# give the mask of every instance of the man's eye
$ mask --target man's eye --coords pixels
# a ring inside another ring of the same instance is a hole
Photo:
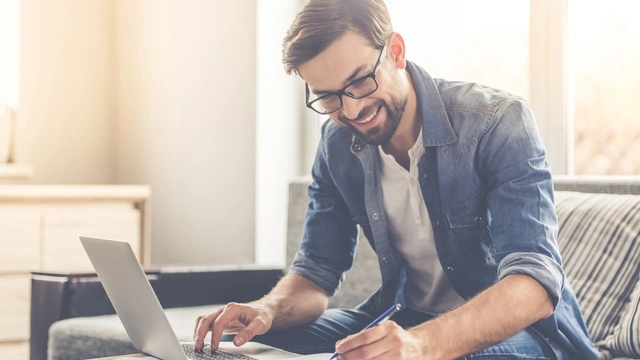
[[[352,82],[352,86],[359,87],[363,86],[367,81],[369,79],[365,77],[365,78],[357,80],[353,83]]]

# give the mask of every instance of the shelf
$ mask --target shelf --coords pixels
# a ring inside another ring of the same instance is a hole
[[[10,164],[4,163],[6,164],[0,164],[0,179],[9,179],[26,178],[32,175],[34,169],[30,165],[24,164]]]
[[[6,185],[2,184],[0,187],[0,200],[86,200],[120,200],[135,201],[145,199],[149,197],[151,192],[150,187],[145,185],[34,185],[30,184],[22,185]]]

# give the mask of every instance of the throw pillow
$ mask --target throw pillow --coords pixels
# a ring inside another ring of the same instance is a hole
[[[640,282],[638,282],[631,296],[631,300],[623,312],[621,318],[619,325],[615,328],[614,335],[609,337],[605,341],[606,347],[616,354],[631,357],[640,357]]]
[[[556,207],[559,221],[558,244],[562,254],[565,273],[574,289],[592,339],[600,349],[603,357],[611,357],[610,348],[617,339],[634,339],[637,345],[638,332],[630,332],[638,329],[638,307],[636,302],[635,310],[630,306],[625,307],[629,302],[640,275],[640,196],[630,195],[583,193],[558,191],[556,195]],[[623,311],[635,314],[636,323],[626,327],[622,326]],[[624,347],[616,347],[622,356],[640,357],[639,352],[624,352]]]

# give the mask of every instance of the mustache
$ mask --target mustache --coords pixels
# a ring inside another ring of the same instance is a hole
[[[365,108],[359,113],[357,118],[353,119],[347,118],[344,114],[340,114],[339,117],[340,121],[346,124],[347,123],[360,121],[364,119],[372,113],[380,108],[383,103],[382,101],[372,105]]]

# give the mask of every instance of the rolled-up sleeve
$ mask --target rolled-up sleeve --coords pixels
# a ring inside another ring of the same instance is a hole
[[[554,260],[547,256],[535,253],[515,252],[509,254],[502,259],[498,269],[498,276],[500,280],[509,275],[519,274],[528,276],[534,279],[543,286],[548,293],[555,309],[559,302],[564,288],[564,272],[561,266]]]
[[[309,187],[308,192],[310,199],[305,221],[304,230],[301,246],[290,266],[289,272],[298,274],[312,281],[322,288],[330,295],[335,295],[345,277],[344,273],[352,267],[357,241],[357,225],[348,207],[333,180],[329,167],[326,146],[328,129],[330,125],[329,121],[323,125],[323,134],[312,170],[313,181]]]
[[[294,273],[304,277],[307,279],[312,281],[323,289],[328,295],[332,296],[336,294],[344,278],[344,273],[338,271],[330,266],[328,266],[321,262],[316,261],[302,250],[299,250],[295,256],[288,273]]]
[[[488,189],[487,196],[488,207],[491,214],[491,239],[494,251],[494,257],[499,264],[497,277],[501,279],[512,274],[522,274],[530,276],[541,284],[547,291],[555,309],[558,303],[564,287],[564,274],[556,241],[558,226],[554,203],[552,179],[550,167],[546,159],[546,154],[532,113],[528,105],[523,99],[513,98],[506,101],[496,112],[493,123],[479,145],[480,155],[478,165],[486,177]]]

